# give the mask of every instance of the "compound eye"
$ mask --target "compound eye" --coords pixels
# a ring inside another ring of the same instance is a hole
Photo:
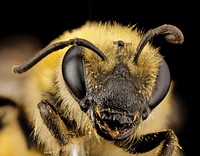
[[[149,107],[152,109],[156,107],[165,97],[167,94],[170,87],[171,80],[169,68],[166,62],[164,61],[163,61],[160,66],[160,68],[157,78],[156,84],[149,103]]]
[[[66,53],[63,59],[62,66],[62,72],[64,80],[67,85],[73,94],[79,99],[81,99],[85,97],[86,95],[86,91],[85,76],[85,71],[83,63],[82,52],[82,48],[79,46],[73,46],[69,48],[69,49]]]

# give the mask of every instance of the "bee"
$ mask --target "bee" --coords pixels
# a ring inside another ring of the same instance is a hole
[[[38,145],[44,154],[56,156],[113,156],[154,155],[173,156],[182,154],[182,149],[175,131],[170,127],[170,123],[177,117],[172,110],[175,106],[176,100],[173,94],[173,88],[174,84],[171,78],[169,68],[163,56],[160,52],[160,48],[154,46],[151,42],[154,37],[158,35],[163,35],[168,42],[175,44],[182,44],[184,40],[183,33],[176,26],[169,24],[164,24],[155,28],[151,29],[146,33],[138,29],[136,25],[131,25],[125,26],[116,22],[94,22],[88,21],[81,27],[70,31],[66,31],[51,42],[32,57],[21,65],[13,66],[12,70],[14,73],[21,74],[27,72],[28,76],[27,81],[24,82],[24,96],[21,102],[28,120],[33,127],[33,135]]]

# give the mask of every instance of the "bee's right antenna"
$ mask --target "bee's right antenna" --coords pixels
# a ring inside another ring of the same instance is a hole
[[[140,55],[140,54],[144,47],[147,43],[149,41],[155,36],[161,34],[165,34],[165,39],[169,42],[175,44],[182,44],[184,40],[184,37],[181,31],[176,27],[172,25],[167,24],[163,24],[165,25],[162,25],[158,27],[148,31],[143,37],[138,45],[137,50],[136,48],[136,52],[134,56],[134,61],[136,64],[138,59]]]

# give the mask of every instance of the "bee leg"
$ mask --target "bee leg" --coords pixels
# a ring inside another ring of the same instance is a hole
[[[72,132],[69,133],[66,126],[65,127],[64,123],[59,116],[59,114],[57,112],[49,102],[50,101],[44,100],[42,100],[38,105],[38,106],[40,113],[41,116],[44,123],[50,132],[58,142],[60,144],[61,148],[60,152],[59,153],[60,156],[64,154],[62,153],[65,153],[64,146],[65,145],[69,142],[69,138],[74,136],[75,134]]]
[[[137,153],[143,153],[148,152],[159,147],[161,149],[158,155],[161,156],[172,156],[182,148],[179,145],[177,136],[176,136],[172,130],[166,130],[168,131],[164,131],[153,133],[147,134],[142,136],[138,139],[136,139],[133,141],[127,140],[119,143],[116,142],[116,145],[121,147],[127,151],[134,154]],[[127,143],[125,142],[127,141]],[[130,144],[131,142],[131,146]]]

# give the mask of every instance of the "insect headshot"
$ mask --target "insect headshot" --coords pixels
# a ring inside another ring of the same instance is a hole
[[[136,25],[123,25],[117,22],[107,22],[87,21],[84,25],[71,31],[66,31],[23,63],[12,67],[14,75],[22,76],[26,73],[26,78],[23,82],[24,95],[20,105],[26,118],[32,129],[31,136],[35,142],[38,155],[67,156],[132,156],[136,155],[141,156],[182,156],[183,150],[175,131],[171,127],[171,121],[179,115],[173,111],[177,101],[173,94],[173,89],[174,83],[171,78],[169,66],[160,52],[160,48],[152,45],[151,41],[158,36],[163,36],[167,42],[180,46],[184,41],[184,36],[181,30],[174,25],[168,24],[159,25],[146,32],[138,29]]]
[[[69,1],[65,4],[56,2],[45,6],[35,1],[30,4],[16,5],[1,5],[8,10],[12,10],[14,14],[5,16],[5,10],[0,10],[1,21],[0,40],[0,156],[183,156],[192,155],[196,148],[192,138],[197,136],[193,129],[197,130],[197,126],[189,122],[196,112],[189,110],[195,108],[193,102],[186,100],[194,100],[196,91],[189,87],[196,86],[193,76],[196,74],[190,70],[199,65],[194,65],[196,50],[191,50],[194,46],[192,34],[196,34],[196,30],[192,26],[193,20],[188,18],[187,8],[174,4],[170,7],[169,1],[164,5],[157,4],[154,8],[142,1],[114,1],[110,3],[101,1],[89,1]],[[154,5],[153,1],[148,3]]]

